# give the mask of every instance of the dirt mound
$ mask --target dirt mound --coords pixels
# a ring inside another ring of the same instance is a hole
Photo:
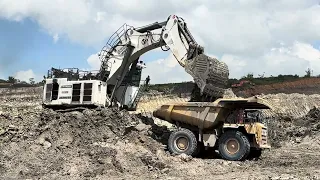
[[[265,110],[264,112],[265,116],[270,117],[279,117],[291,119],[302,118],[313,108],[316,107],[320,107],[320,95],[316,94],[317,95],[309,95],[293,93],[294,94],[285,94],[281,93],[279,94],[274,94],[260,95],[259,97],[263,98],[266,101],[272,106],[272,110]]]
[[[288,117],[276,119],[269,121],[269,134],[271,142],[273,147],[278,147],[282,146],[284,142],[301,143],[305,138],[310,139],[316,139],[320,137],[320,109],[315,107],[309,111],[306,115],[300,118],[288,118]],[[319,146],[320,148],[320,143]]]
[[[82,112],[67,112],[63,113],[45,109],[35,115],[25,116],[24,119],[19,118],[9,119],[4,116],[0,116],[0,167],[1,177],[5,179],[9,178],[28,178],[45,177],[49,179],[54,178],[64,178],[70,176],[76,178],[99,177],[121,177],[122,172],[131,174],[140,173],[152,168],[160,171],[168,166],[157,158],[156,154],[158,150],[163,150],[163,146],[146,134],[152,135],[152,132],[148,132],[151,126],[144,124],[134,116],[129,115],[126,111],[120,111],[113,109],[91,110],[87,109]]]

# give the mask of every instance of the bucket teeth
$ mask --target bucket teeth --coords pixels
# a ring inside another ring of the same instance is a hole
[[[186,72],[190,74],[193,78],[195,82],[201,90],[201,94],[205,93],[206,94],[217,97],[223,96],[228,80],[229,76],[229,72],[228,67],[225,63],[220,61],[216,59],[203,54],[201,54],[193,58],[188,60],[185,65]]]

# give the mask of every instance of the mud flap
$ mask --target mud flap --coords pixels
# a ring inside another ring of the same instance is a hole
[[[223,96],[227,83],[229,76],[229,72],[228,67],[225,63],[220,61],[216,59],[203,54],[201,54],[196,57],[188,60],[187,60],[185,64],[185,68],[186,72],[192,76],[195,82],[198,86],[200,89],[201,94],[205,93],[206,94],[217,97]]]

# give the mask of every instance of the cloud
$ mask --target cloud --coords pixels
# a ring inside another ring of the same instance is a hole
[[[55,42],[56,44],[59,39],[60,38],[58,34],[55,34],[53,37],[54,44]]]
[[[230,73],[230,78],[239,78],[249,73],[253,73],[256,76],[264,74],[266,76],[285,74],[297,74],[301,76],[305,75],[305,71],[310,67],[313,71],[314,75],[320,74],[320,50],[306,43],[294,42],[292,46],[287,46],[281,42],[282,47],[272,48],[259,56],[251,57],[241,55],[225,54],[219,58],[214,54],[207,54],[212,57],[217,58],[224,62],[228,65]],[[151,83],[165,83],[172,82],[193,81],[192,76],[185,71],[171,53],[170,53],[168,57],[163,59],[159,59],[146,63],[147,68],[143,70],[142,79],[145,79],[149,74],[152,80]],[[97,54],[92,54],[87,60],[92,70],[98,70],[101,64]]]
[[[158,83],[177,82],[188,81],[192,81],[192,77],[188,74],[185,71],[178,63],[178,62],[171,53],[170,53],[168,57],[163,59],[160,59],[149,62],[146,63],[147,67],[147,68],[143,69],[142,74],[142,80],[144,80],[149,74],[151,79],[151,83]],[[99,70],[101,63],[101,62],[97,54],[91,54],[87,60],[87,61],[90,67],[88,70]]]
[[[142,80],[144,80],[149,74],[151,79],[150,82],[151,84],[160,83],[165,83],[172,82],[170,83],[176,82],[189,81],[193,81],[192,76],[191,76],[179,65],[177,61],[171,53],[167,58],[163,59],[160,59],[147,63],[146,62],[147,68],[143,69],[142,74]]]
[[[36,75],[33,71],[34,70],[28,69],[30,70],[24,70],[16,72],[14,76],[15,79],[19,79],[21,81],[29,82],[30,77],[31,78],[34,78],[36,82],[38,82],[42,80],[40,76]]]
[[[319,60],[319,50],[313,46],[315,41],[320,40],[320,19],[315,17],[320,17],[320,8],[318,0],[273,0],[265,1],[247,0],[243,1],[207,0],[192,0],[188,1],[176,0],[125,0],[121,1],[115,0],[106,1],[94,0],[72,0],[66,1],[56,0],[44,1],[36,0],[22,1],[0,0],[0,17],[16,21],[21,21],[26,18],[33,19],[52,36],[59,35],[57,39],[65,38],[85,46],[93,46],[99,48],[113,32],[125,23],[136,27],[158,22],[165,21],[170,14],[176,14],[184,18],[192,34],[200,45],[203,45],[207,54],[212,54],[228,64],[231,77],[240,77],[250,72],[257,74],[263,73],[273,75],[289,73],[303,75],[308,67],[312,68],[315,73],[320,73]],[[188,79],[189,75],[185,73],[183,68],[179,66],[175,60],[168,58],[163,60],[156,60],[148,64],[148,68],[143,72],[150,74],[153,83],[157,82],[174,81]],[[91,67],[97,68],[97,57],[88,57],[88,62]]]
[[[283,45],[282,47],[272,48],[268,51],[264,53],[260,56],[254,58],[250,57],[242,56],[226,55],[222,56],[221,60],[227,63],[229,67],[231,77],[239,77],[248,73],[252,73],[256,76],[259,74],[265,73],[266,76],[282,74],[296,74],[301,76],[305,75],[305,71],[310,67],[315,75],[320,74],[320,51],[309,44],[305,43],[298,42],[294,42],[292,46],[287,46]]]
[[[100,68],[101,62],[99,58],[98,53],[94,54],[93,54],[88,57],[87,61],[89,65],[91,70],[99,70]]]

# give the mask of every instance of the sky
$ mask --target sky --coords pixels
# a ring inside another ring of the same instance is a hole
[[[67,0],[0,0],[0,78],[6,79],[11,75],[21,80],[28,81],[30,77],[40,81],[51,67],[62,68],[76,67],[80,69],[99,69],[100,63],[97,54],[105,44],[110,36],[124,23],[137,27],[152,23],[165,21],[169,15],[174,14],[183,18],[198,43],[205,48],[205,53],[226,63],[230,71],[230,78],[238,78],[252,72],[255,76],[264,74],[266,76],[282,74],[297,74],[303,76],[308,68],[312,70],[314,76],[320,74],[320,9],[319,0],[176,0],[121,0]],[[153,50],[141,56],[141,60],[146,62],[147,67],[143,72],[143,78],[150,74],[151,83],[163,83],[189,81],[193,78],[179,65],[171,53],[158,50]]]

